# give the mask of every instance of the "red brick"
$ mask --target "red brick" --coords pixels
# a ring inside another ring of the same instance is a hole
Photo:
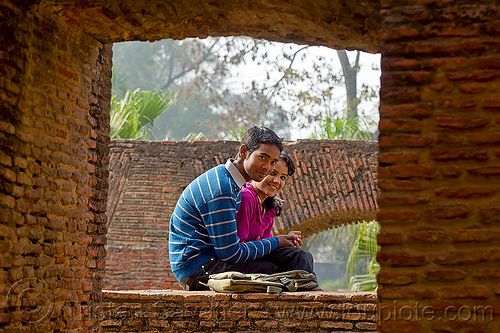
[[[421,65],[419,61],[414,59],[401,59],[387,58],[383,58],[381,61],[381,67],[384,72],[386,71],[397,70],[405,70],[409,69],[412,70],[416,70],[420,69]]]
[[[460,84],[459,86],[459,90],[461,93],[468,94],[476,94],[488,91],[489,85],[481,83],[477,83],[473,82],[472,83],[468,83]]]
[[[407,178],[417,178],[432,179],[436,177],[435,167],[431,165],[415,164],[402,164],[393,166],[383,167],[379,166],[378,171],[380,178],[397,178],[402,179]]]
[[[391,119],[385,120],[381,119],[379,123],[379,130],[385,133],[416,133],[420,132],[422,126],[420,121],[412,119]]]
[[[377,274],[377,281],[379,285],[389,286],[392,285],[400,286],[414,284],[417,280],[417,274],[414,272],[397,272],[391,271],[387,272],[383,270]]]
[[[454,70],[466,68],[469,66],[469,62],[468,58],[462,57],[457,57],[453,58],[447,57],[443,57],[445,58],[439,58],[431,59],[429,62],[429,66],[434,69],[438,68],[445,71],[456,71]]]
[[[419,36],[419,34],[418,29],[405,27],[401,27],[388,29],[382,29],[380,33],[381,33],[381,39],[385,42],[387,42],[393,40],[405,39],[410,38],[414,38]]]
[[[497,71],[489,70],[478,70],[476,71],[460,73],[449,73],[446,77],[450,80],[456,80],[477,81],[489,81],[497,78],[500,77],[500,75]]]
[[[447,177],[454,178],[459,177],[459,176],[461,172],[460,167],[456,165],[445,165],[447,166],[443,166],[441,169],[442,174]]]
[[[445,144],[450,145],[458,145],[462,146],[466,144],[466,137],[463,135],[458,134],[454,134],[447,132],[445,133],[439,133],[438,136],[437,142],[441,145]]]
[[[428,243],[440,243],[447,237],[447,233],[446,232],[441,230],[428,229],[426,230],[422,230],[412,231],[408,233],[408,238],[418,241]]]
[[[382,265],[386,265],[396,267],[409,267],[422,266],[428,264],[428,258],[424,255],[418,254],[414,254],[409,252],[403,251],[394,251],[390,252],[377,252],[377,261]]]
[[[379,298],[384,300],[391,299],[409,299],[413,298],[422,300],[435,298],[435,291],[429,288],[409,287],[397,286],[399,287],[384,287],[378,289],[378,294]]]
[[[435,262],[442,265],[446,265],[453,266],[469,264],[475,264],[488,261],[490,257],[490,254],[488,250],[450,250],[443,253],[436,255]]]
[[[399,89],[392,87],[387,87],[391,85],[392,84],[386,82],[387,80],[384,74],[381,75],[381,80],[384,85],[382,86],[387,88],[380,89],[380,97],[381,101],[385,104],[400,104],[420,102],[420,94],[418,90],[413,88],[405,88],[407,89],[399,88]],[[397,84],[397,80],[393,84]]]
[[[403,244],[405,240],[405,236],[401,233],[381,232],[377,235],[377,241],[378,245],[386,245]]]
[[[468,275],[465,271],[457,269],[449,269],[431,268],[433,269],[428,269],[424,271],[424,278],[431,281],[457,281],[462,280]]]
[[[422,71],[405,71],[403,72],[388,72],[384,73],[384,79],[388,86],[393,86],[400,87],[405,86],[422,85],[430,83],[431,77],[430,72]]]
[[[495,191],[495,189],[489,186],[461,186],[457,187],[436,188],[435,192],[437,196],[443,196],[447,198],[459,198],[464,199],[484,197],[488,197],[492,195]]]
[[[417,103],[413,104],[391,105],[382,105],[379,107],[380,111],[380,115],[384,118],[407,117],[418,119],[422,119],[430,117],[432,115],[433,107],[433,103]]]
[[[496,145],[500,144],[500,132],[492,132],[490,133],[477,133],[468,135],[469,142],[476,144],[489,144]]]
[[[382,223],[412,223],[420,219],[420,213],[416,211],[412,210],[403,210],[401,209],[397,210],[381,209],[377,214],[377,220]]]
[[[379,139],[379,146],[381,150],[385,148],[405,147],[418,148],[422,148],[430,146],[434,142],[433,137],[429,136],[425,136],[408,134],[406,135],[401,135],[381,136]]]
[[[449,150],[433,149],[431,152],[433,159],[437,161],[443,161],[466,160],[476,160],[483,161],[488,160],[488,153],[485,151],[476,151],[454,150]]]
[[[426,37],[471,37],[480,35],[480,25],[477,23],[462,25],[458,24],[454,22],[455,23],[443,23],[439,25],[428,27],[424,30],[423,36]]]
[[[490,109],[500,109],[500,97],[493,97],[486,100],[483,105],[483,108]]]
[[[494,239],[494,238],[499,239],[499,233],[491,230],[485,229],[479,229],[473,228],[475,229],[465,229],[457,230],[453,232],[453,242],[488,242]]]
[[[475,118],[469,117],[435,117],[436,126],[445,128],[458,129],[470,129],[481,128],[487,125],[489,121],[489,118],[473,117]]]
[[[486,166],[484,167],[480,167],[470,168],[467,170],[471,175],[480,176],[490,177],[493,176],[499,176],[500,174],[500,166]]]
[[[379,188],[383,191],[397,190],[406,191],[415,190],[419,190],[423,187],[421,183],[416,181],[406,180],[398,180],[380,179],[378,184]]]
[[[426,216],[430,218],[443,219],[447,219],[464,218],[468,216],[469,211],[466,207],[459,205],[451,205],[449,206],[431,206],[426,208],[425,211]]]
[[[446,100],[438,101],[437,104],[439,107],[447,109],[465,109],[472,108],[476,106],[476,101],[472,99],[454,99],[452,100]]]
[[[382,193],[377,199],[379,206],[384,207],[397,206],[414,205],[425,204],[430,200],[426,197],[396,195],[390,194],[386,194]]]
[[[471,60],[474,66],[481,68],[496,69],[500,69],[500,57],[498,56],[485,56],[483,57],[476,57]]]
[[[480,216],[479,222],[480,222],[485,225],[495,225],[500,224],[500,208],[488,206],[484,207],[482,207],[479,211],[479,218]]]

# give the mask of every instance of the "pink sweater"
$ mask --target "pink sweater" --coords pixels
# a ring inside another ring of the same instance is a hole
[[[241,201],[239,209],[236,215],[237,233],[241,243],[272,237],[272,229],[276,212],[274,209],[265,212],[263,216],[262,216],[260,204],[260,200],[251,183],[246,183],[246,187],[243,187],[241,191]]]

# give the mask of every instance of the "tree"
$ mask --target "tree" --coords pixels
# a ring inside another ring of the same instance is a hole
[[[170,136],[179,139],[187,133],[203,131],[212,139],[224,138],[227,129],[232,124],[244,128],[256,124],[269,124],[273,121],[273,128],[280,128],[285,132],[285,118],[272,115],[273,112],[284,112],[265,96],[254,92],[247,93],[236,92],[229,87],[228,79],[236,67],[247,61],[245,58],[250,52],[257,53],[258,45],[264,42],[248,38],[213,38],[208,40],[188,39],[182,41],[164,40],[154,43],[125,43],[115,45],[115,73],[117,77],[113,88],[122,91],[131,87],[154,89],[170,89],[178,93],[180,97],[173,111],[158,118],[157,124],[177,124],[162,131],[153,130],[158,137]]]
[[[174,102],[175,98],[170,95],[168,91],[156,92],[158,91],[144,91],[137,89],[133,91],[127,91],[122,99],[118,99],[116,95],[111,98],[110,137],[113,139],[138,139],[147,140],[151,138],[151,133],[147,126],[148,124],[152,125],[154,120],[166,111]]]
[[[256,124],[268,124],[282,136],[287,137],[291,122],[298,122],[300,127],[309,128],[321,119],[340,117],[346,108],[355,110],[352,104],[342,107],[345,96],[339,96],[337,88],[349,85],[349,91],[360,101],[376,97],[376,90],[364,85],[360,92],[355,85],[361,56],[358,52],[353,66],[346,64],[347,52],[341,51],[336,55],[332,49],[328,56],[323,55],[325,48],[320,52],[318,47],[275,43],[243,37],[221,37],[202,40],[188,39],[180,41],[164,40],[153,43],[119,43],[114,46],[114,61],[117,75],[122,83],[132,84],[144,89],[168,88],[175,92],[183,91],[178,101],[178,109],[186,113],[174,119],[177,113],[169,113],[169,121],[162,121],[167,115],[162,115],[156,123],[176,124],[184,120],[189,112],[196,120],[175,128],[190,126],[189,132],[205,131],[211,139],[226,138],[230,126],[241,128]],[[179,138],[185,134],[175,133],[169,128],[163,134]],[[340,70],[336,56],[344,65],[344,71]],[[127,81],[127,77],[134,77],[133,81]]]

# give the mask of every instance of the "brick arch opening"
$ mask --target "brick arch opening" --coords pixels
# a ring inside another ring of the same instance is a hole
[[[182,1],[173,5],[158,1],[7,1],[1,3],[0,103],[1,165],[2,188],[0,199],[1,236],[0,261],[7,305],[0,314],[0,328],[7,330],[30,330],[36,324],[36,331],[97,331],[102,323],[97,319],[103,297],[101,286],[105,271],[106,214],[109,138],[109,110],[111,67],[111,42],[216,35],[245,35],[279,41],[289,41],[382,53],[379,159],[380,210],[377,217],[382,226],[378,299],[379,309],[386,310],[379,326],[380,331],[473,331],[498,332],[500,324],[492,318],[481,316],[485,309],[498,319],[499,308],[498,267],[500,249],[498,245],[499,192],[495,184],[500,176],[499,129],[500,51],[499,30],[500,12],[497,0],[472,3],[467,0],[449,1],[445,0],[329,1],[298,2],[270,1],[259,3],[239,1],[230,2]],[[23,302],[17,296],[32,286],[39,296],[50,296],[51,306],[41,303],[36,318],[29,301]],[[424,319],[417,313],[401,315],[400,309],[415,309],[416,305],[435,311]],[[335,321],[309,320],[318,331],[339,328]],[[187,298],[192,309],[202,302],[217,302],[216,298],[193,295]],[[339,313],[348,323],[341,329],[353,329],[361,315]],[[458,315],[459,308],[469,311],[471,318],[443,317],[446,312]],[[318,298],[308,299],[306,306],[313,307]],[[179,329],[157,321],[154,326]],[[251,316],[265,316],[259,309]]]

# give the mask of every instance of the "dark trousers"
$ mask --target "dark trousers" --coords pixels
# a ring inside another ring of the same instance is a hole
[[[207,284],[209,275],[229,271],[235,271],[245,273],[259,273],[270,274],[293,270],[304,270],[310,273],[314,273],[313,268],[313,256],[309,252],[297,247],[280,247],[269,254],[257,260],[240,263],[227,263],[222,261],[217,258],[213,258],[202,266],[199,270],[194,273],[185,281],[181,281],[181,286],[188,290],[208,290]],[[183,282],[185,282],[186,287],[183,286]]]

